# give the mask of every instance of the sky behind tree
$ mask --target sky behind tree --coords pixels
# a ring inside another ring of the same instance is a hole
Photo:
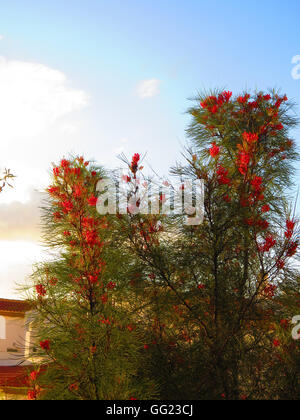
[[[8,166],[17,176],[14,190],[2,192],[0,208],[2,269],[0,285],[0,297],[12,296],[15,280],[20,281],[30,270],[30,263],[40,257],[38,222],[38,192],[48,183],[50,163],[69,153],[82,154],[108,167],[121,165],[116,155],[122,152],[129,156],[136,152],[147,153],[146,159],[158,172],[167,174],[169,166],[180,159],[188,117],[185,113],[191,98],[204,89],[225,88],[237,93],[246,89],[258,90],[276,87],[300,105],[300,71],[296,68],[300,61],[300,47],[299,24],[300,3],[296,0],[269,0],[249,2],[213,0],[209,2],[199,0],[173,1],[118,0],[78,0],[52,1],[15,0],[11,2],[0,1],[0,105],[1,167]],[[292,133],[298,144],[300,131]],[[28,244],[26,252],[22,252],[23,243]],[[300,178],[296,173],[296,185]]]

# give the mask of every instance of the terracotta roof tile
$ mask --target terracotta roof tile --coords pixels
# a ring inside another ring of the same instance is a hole
[[[16,313],[25,313],[25,312],[30,310],[31,306],[30,305],[27,301],[16,300],[6,299],[1,299],[0,297],[0,311]]]
[[[0,366],[0,387],[20,387],[29,386],[28,375],[30,370],[32,370],[32,367],[10,366]]]

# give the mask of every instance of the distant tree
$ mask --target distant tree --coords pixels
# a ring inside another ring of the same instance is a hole
[[[11,187],[13,187],[12,186],[9,181],[10,180],[11,180],[15,177],[10,171],[10,169],[5,169],[3,172],[2,176],[0,176],[0,192],[2,192],[4,187],[7,185]]]

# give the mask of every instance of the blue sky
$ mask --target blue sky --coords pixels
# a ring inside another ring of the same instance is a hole
[[[236,93],[245,89],[265,89],[277,87],[300,105],[300,80],[292,77],[292,58],[300,54],[300,31],[299,26],[300,2],[296,0],[269,0],[246,2],[236,0],[218,1],[187,0],[183,1],[169,0],[59,0],[14,0],[10,2],[0,0],[0,112],[3,118],[0,128],[1,143],[0,148],[1,158],[0,165],[9,166],[18,176],[14,190],[1,194],[3,221],[15,232],[12,239],[7,233],[1,240],[37,240],[35,234],[31,238],[29,232],[36,222],[36,204],[32,191],[43,186],[47,182],[50,163],[68,152],[81,153],[111,167],[120,164],[116,156],[121,150],[130,155],[135,152],[148,153],[147,159],[155,169],[164,172],[178,159],[185,140],[184,131],[189,119],[185,112],[189,104],[187,98],[194,96],[198,90],[223,87]],[[35,219],[27,220],[26,230],[20,223],[21,216],[15,209],[16,200],[26,207],[27,214],[34,214]],[[293,134],[300,144],[300,130]],[[14,230],[14,220],[18,220],[18,228]],[[20,268],[19,277],[24,275]]]
[[[72,85],[85,90],[91,95],[91,104],[85,114],[88,136],[93,137],[91,150],[83,148],[86,154],[90,153],[101,160],[100,147],[115,146],[120,138],[130,138],[131,149],[148,150],[149,159],[161,164],[163,155],[168,163],[179,154],[180,142],[184,142],[184,130],[188,117],[183,114],[188,105],[187,98],[193,96],[199,89],[223,86],[235,92],[245,88],[257,88],[280,87],[291,97],[300,103],[300,80],[293,80],[291,76],[291,57],[300,53],[300,42],[298,21],[300,6],[298,1],[256,1],[250,2],[232,1],[204,1],[198,0],[176,1],[115,0],[59,1],[15,1],[1,4],[0,30],[5,37],[0,47],[0,54],[15,59],[39,62],[64,72]],[[136,85],[142,80],[153,78],[160,80],[160,94],[151,100],[141,101],[133,94]]]

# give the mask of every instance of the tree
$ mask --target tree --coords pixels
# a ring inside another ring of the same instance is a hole
[[[173,168],[172,173],[182,179],[203,179],[205,183],[204,222],[197,226],[184,225],[181,217],[161,217],[163,229],[153,229],[157,222],[138,214],[125,219],[128,224],[127,235],[132,251],[144,264],[144,270],[151,270],[153,290],[170,298],[167,306],[161,299],[159,306],[162,319],[173,310],[173,324],[174,346],[181,361],[173,372],[173,381],[183,384],[181,391],[177,388],[173,397],[204,399],[279,398],[278,382],[273,371],[281,342],[276,335],[284,311],[282,298],[299,292],[298,273],[294,265],[299,237],[294,217],[288,209],[287,190],[291,185],[291,176],[297,155],[293,141],[288,137],[288,131],[296,125],[296,120],[291,114],[292,106],[285,96],[279,96],[275,91],[268,95],[260,92],[252,96],[248,93],[232,98],[232,92],[216,92],[210,95],[196,97],[196,105],[189,110],[192,119],[187,133],[191,141],[186,151],[187,165]],[[165,371],[157,369],[159,383],[166,383]],[[152,357],[150,363],[159,365],[159,358]],[[295,363],[291,369],[295,375]]]
[[[36,309],[34,324],[35,338],[32,348],[32,355],[39,363],[36,369],[30,376],[32,387],[27,396],[31,399],[124,399],[150,397],[156,393],[146,376],[137,380],[141,359],[138,354],[144,350],[138,331],[130,326],[134,323],[132,309],[128,303],[128,277],[132,270],[126,257],[114,246],[111,220],[109,216],[101,216],[96,212],[97,193],[96,189],[97,183],[105,175],[103,170],[79,157],[69,160],[63,159],[58,166],[54,166],[52,183],[47,191],[48,197],[43,210],[44,241],[53,254],[53,258],[38,265],[33,275],[35,296],[30,297]],[[38,342],[38,351],[33,353]]]
[[[187,132],[190,141],[185,151],[186,165],[176,165],[171,172],[182,183],[186,180],[204,180],[204,221],[197,225],[186,224],[186,214],[166,214],[163,209],[164,195],[158,190],[159,215],[137,211],[146,205],[154,206],[152,194],[143,203],[140,196],[143,182],[140,154],[136,153],[130,161],[126,161],[129,173],[122,177],[127,186],[124,197],[129,203],[126,210],[115,215],[101,215],[96,212],[96,184],[105,174],[80,158],[70,161],[62,160],[59,167],[54,167],[53,185],[49,188],[50,200],[44,209],[45,242],[59,252],[52,261],[41,264],[34,274],[37,311],[36,325],[41,348],[38,353],[46,373],[39,376],[35,372],[30,397],[98,399],[134,398],[191,399],[298,399],[299,381],[300,340],[292,340],[290,321],[300,306],[299,273],[296,265],[299,236],[296,218],[291,209],[287,193],[290,189],[294,164],[298,156],[288,131],[297,124],[287,98],[276,93],[245,93],[233,98],[231,92],[224,91],[198,97],[189,112],[191,119]]]

